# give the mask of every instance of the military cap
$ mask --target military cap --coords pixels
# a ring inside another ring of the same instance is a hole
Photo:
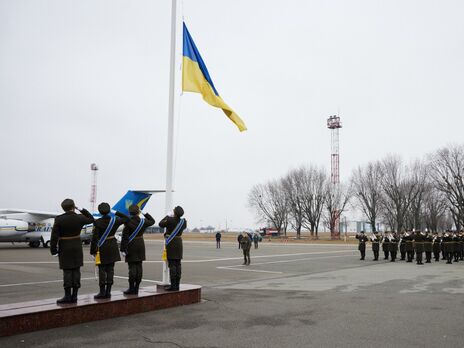
[[[111,209],[109,204],[105,202],[104,202],[100,204],[99,203],[98,209],[99,213],[103,215],[105,215],[109,213]]]
[[[177,205],[174,209],[174,212],[175,216],[180,217],[182,217],[184,215],[184,211],[182,207],[178,206]]]
[[[129,207],[129,211],[130,215],[135,215],[139,214],[140,210],[138,206],[136,205],[132,205]]]

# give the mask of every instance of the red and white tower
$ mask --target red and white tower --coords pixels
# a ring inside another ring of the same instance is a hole
[[[92,212],[96,212],[97,192],[97,174],[98,168],[96,164],[92,163],[90,168],[91,170],[91,191],[90,200]]]
[[[327,120],[327,126],[331,131],[331,182],[334,187],[334,192],[338,192],[340,183],[339,162],[340,155],[339,152],[339,130],[342,126],[339,116],[333,115],[335,116],[330,116]],[[339,223],[340,217],[337,209],[334,211],[335,227],[334,231],[332,231],[331,236],[332,239],[340,239]]]

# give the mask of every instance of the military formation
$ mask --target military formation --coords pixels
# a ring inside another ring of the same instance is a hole
[[[82,228],[87,225],[93,224],[93,231],[90,249],[90,253],[98,266],[99,292],[93,297],[97,300],[111,298],[111,290],[113,283],[115,262],[121,261],[121,254],[128,266],[128,276],[129,288],[124,291],[124,295],[138,295],[140,285],[143,275],[143,262],[146,258],[145,254],[144,233],[147,227],[154,225],[155,221],[149,213],[142,213],[136,204],[129,207],[129,216],[119,212],[112,213],[108,203],[102,203],[97,207],[101,217],[97,219],[86,209],[78,209],[72,199],[65,199],[61,204],[64,214],[57,216],[52,229],[50,245],[51,255],[59,257],[59,266],[63,273],[64,298],[57,300],[57,304],[77,303],[78,293],[81,276],[80,269],[83,265],[83,251],[80,236]],[[182,217],[184,213],[183,209],[179,206],[174,209],[172,216],[167,216],[160,221],[159,226],[167,229],[164,235],[168,263],[170,272],[170,285],[165,289],[169,291],[178,291],[181,277],[181,260],[183,255],[182,232],[187,226],[186,220]],[[121,242],[119,248],[115,238],[115,234],[120,226],[123,226]]]
[[[360,260],[365,260],[366,248],[367,244],[370,243],[373,251],[374,261],[379,261],[380,246],[384,255],[384,260],[396,261],[399,252],[400,260],[412,263],[414,259],[418,265],[423,265],[424,256],[425,254],[425,263],[431,263],[433,258],[435,262],[439,262],[440,258],[450,264],[464,260],[464,232],[456,232],[448,231],[441,234],[434,232],[409,231],[398,233],[385,233],[381,235],[377,232],[372,233],[368,237],[363,231],[355,236],[359,243],[358,248],[360,252],[361,256]]]

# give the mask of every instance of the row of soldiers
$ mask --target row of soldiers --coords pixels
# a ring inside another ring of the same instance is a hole
[[[441,236],[436,232],[432,232],[410,231],[398,233],[394,232],[381,235],[377,232],[372,233],[370,237],[367,237],[363,230],[362,233],[355,235],[359,242],[358,250],[362,253],[360,260],[364,260],[367,242],[371,242],[375,262],[379,260],[380,244],[386,261],[390,258],[390,262],[395,262],[397,257],[398,248],[401,256],[400,260],[406,260],[411,263],[415,257],[417,265],[423,265],[423,253],[425,253],[426,263],[431,263],[432,255],[437,263],[440,259],[440,253],[443,260],[447,260],[447,264],[451,264],[460,260],[464,260],[464,232],[443,232]]]
[[[99,293],[94,296],[95,299],[111,299],[111,290],[113,282],[115,263],[121,260],[120,252],[128,265],[128,277],[129,287],[123,295],[137,295],[143,274],[142,264],[145,259],[144,233],[146,228],[155,224],[154,218],[149,213],[142,213],[137,205],[131,205],[128,210],[129,216],[119,212],[112,214],[109,204],[104,202],[97,207],[101,217],[97,219],[86,209],[78,209],[72,199],[65,199],[61,205],[65,213],[56,217],[51,235],[50,252],[59,259],[59,266],[63,271],[63,285],[65,293],[64,297],[58,300],[56,304],[76,303],[81,277],[80,269],[83,265],[83,252],[80,237],[81,229],[86,225],[93,224],[93,232],[90,250],[90,254],[97,260],[99,271]],[[182,207],[178,206],[173,210],[173,214],[164,218],[159,222],[159,226],[166,229],[165,235],[166,257],[168,262],[170,275],[170,285],[165,290],[172,291],[178,291],[181,277],[181,260],[183,255],[182,232],[187,226]],[[121,244],[119,248],[115,236],[118,228],[123,225]]]

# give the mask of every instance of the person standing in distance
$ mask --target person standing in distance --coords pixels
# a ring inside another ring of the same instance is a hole
[[[165,289],[168,291],[177,291],[179,290],[181,275],[181,260],[183,257],[183,245],[181,236],[187,225],[187,221],[183,218],[184,212],[183,208],[179,206],[176,206],[173,211],[173,216],[166,216],[159,222],[159,226],[166,229],[164,236],[166,239],[166,249],[170,278],[170,285]]]
[[[75,205],[73,199],[66,199],[60,204],[65,213],[56,217],[54,223],[51,234],[50,245],[50,251],[52,255],[59,257],[59,266],[63,271],[63,285],[65,293],[64,297],[56,301],[58,304],[77,303],[78,290],[81,286],[80,282],[81,276],[80,269],[83,265],[83,256],[82,243],[80,237],[81,231],[84,226],[94,222],[93,216],[85,209],[78,210]],[[81,211],[81,214],[76,214],[75,210]]]
[[[364,260],[365,258],[366,243],[368,240],[368,239],[365,235],[364,231],[361,231],[359,235],[358,233],[356,236],[356,240],[357,238],[359,242],[358,246],[358,250],[360,251],[361,256],[360,260]]]
[[[222,236],[220,232],[218,231],[215,236],[216,240],[216,248],[221,248],[220,241],[221,243],[221,238]]]
[[[117,216],[111,216],[110,213],[111,209],[109,204],[104,202],[98,205],[98,211],[103,216],[95,221],[93,231],[90,249],[90,254],[95,257],[99,251],[100,264],[98,264],[99,274],[99,286],[100,290],[98,294],[93,297],[96,299],[106,299],[111,298],[111,288],[113,283],[114,271],[114,267],[115,263],[121,260],[117,242],[114,236],[119,227],[129,221],[129,217],[119,212],[114,213]]]
[[[247,233],[245,232],[244,232],[240,241],[241,247],[241,248],[243,251],[244,258],[244,262],[243,265],[250,265],[251,260],[250,259],[251,239]]]
[[[143,268],[142,263],[145,259],[145,247],[143,235],[147,227],[154,225],[155,221],[149,213],[141,214],[145,217],[140,217],[140,208],[136,205],[131,205],[129,208],[129,212],[130,216],[129,220],[125,225],[123,230],[120,249],[125,257],[125,262],[128,263],[129,275],[129,288],[123,292],[126,295],[137,295],[138,293],[143,274]]]

